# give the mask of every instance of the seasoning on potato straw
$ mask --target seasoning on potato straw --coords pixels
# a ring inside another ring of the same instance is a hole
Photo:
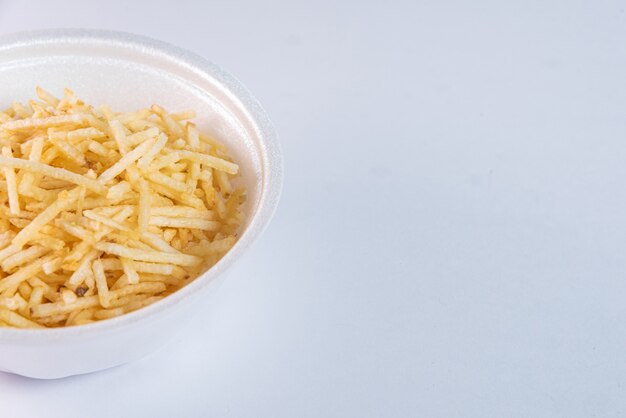
[[[59,327],[84,324],[125,314],[155,302],[178,290],[214,264],[234,245],[243,216],[241,206],[245,200],[245,190],[235,187],[238,166],[230,160],[226,148],[199,131],[189,120],[195,116],[193,112],[170,114],[158,105],[128,113],[117,113],[104,106],[96,108],[81,101],[68,88],[60,99],[37,87],[38,99],[26,104],[15,103],[0,115],[0,326],[23,328]]]

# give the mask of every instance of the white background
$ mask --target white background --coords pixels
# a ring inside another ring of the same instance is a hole
[[[54,381],[38,381],[0,374],[0,416],[5,417],[411,417],[605,417],[626,415],[626,108],[626,14],[620,2],[450,2],[446,1],[368,2],[186,2],[78,1],[28,2],[0,0],[0,33],[51,27],[87,27],[130,31],[162,39],[197,52],[235,74],[265,106],[281,135],[287,171],[282,203],[268,232],[233,270],[214,302],[189,320],[191,326],[165,348],[136,363],[95,374]]]

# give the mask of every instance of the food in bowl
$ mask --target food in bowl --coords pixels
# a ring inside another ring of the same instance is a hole
[[[115,112],[106,106],[94,107],[83,102],[68,88],[60,99],[37,87],[37,99],[24,104],[15,103],[0,115],[0,326],[23,328],[61,327],[85,324],[122,315],[153,303],[180,289],[218,261],[235,244],[243,218],[242,206],[246,197],[245,189],[237,186],[238,166],[230,157],[226,147],[198,130],[191,120],[195,112],[169,113],[157,105],[131,112]]]

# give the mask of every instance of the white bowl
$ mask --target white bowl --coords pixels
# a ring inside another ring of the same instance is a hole
[[[64,87],[69,87],[89,103],[111,105],[114,109],[131,110],[157,103],[174,111],[196,109],[198,125],[228,145],[241,168],[242,182],[248,189],[247,221],[240,239],[221,261],[190,284],[174,294],[144,309],[112,319],[81,326],[55,329],[31,330],[0,328],[0,370],[36,378],[57,378],[105,369],[137,359],[165,343],[193,312],[195,304],[201,300],[205,303],[228,267],[238,259],[268,224],[278,203],[282,182],[282,159],[276,135],[264,110],[237,80],[214,65],[191,53],[161,42],[129,34],[87,30],[55,30],[11,35],[0,38],[0,108],[6,108],[12,101],[32,98],[37,84],[59,95]]]

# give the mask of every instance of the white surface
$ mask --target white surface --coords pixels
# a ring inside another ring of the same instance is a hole
[[[624,7],[617,3],[513,2],[407,2],[383,7],[357,2],[267,3],[218,2],[201,6],[181,1],[157,3],[142,9],[137,2],[43,3],[37,13],[28,2],[0,1],[0,31],[57,26],[82,26],[129,30],[170,41],[200,53],[237,75],[265,106],[281,134],[286,163],[286,181],[282,204],[270,229],[232,273],[211,305],[191,321],[202,331],[184,334],[161,351],[134,364],[93,375],[46,383],[0,374],[2,416],[81,416],[370,417],[623,416],[626,412],[625,254],[626,174],[626,29]]]

